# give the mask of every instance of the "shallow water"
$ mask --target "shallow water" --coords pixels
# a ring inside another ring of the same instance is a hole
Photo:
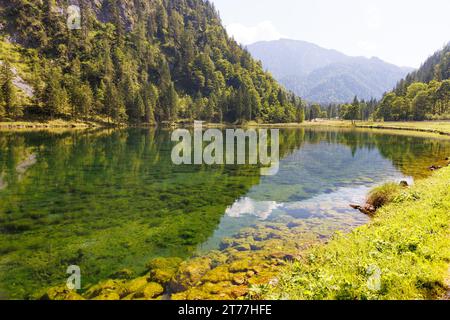
[[[218,248],[224,238],[232,237],[244,229],[261,227],[271,222],[286,221],[301,222],[306,231],[320,238],[330,236],[335,230],[347,230],[367,222],[367,217],[349,208],[348,203],[361,203],[370,188],[387,181],[413,180],[429,175],[428,166],[442,162],[450,153],[450,140],[414,137],[373,131],[338,129],[284,129],[280,131],[280,170],[276,176],[261,176],[257,166],[175,166],[171,160],[172,144],[169,131],[132,129],[126,130],[87,132],[0,132],[0,298],[32,298],[41,291],[66,279],[66,270],[69,265],[80,265],[83,287],[106,278],[124,267],[141,273],[148,259],[161,256],[189,258],[192,254]]]

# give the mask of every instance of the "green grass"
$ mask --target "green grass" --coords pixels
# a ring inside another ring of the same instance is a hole
[[[370,192],[368,196],[367,203],[371,205],[376,209],[378,209],[394,201],[397,196],[401,192],[402,188],[399,184],[395,183],[388,183],[381,186],[375,188]]]
[[[373,221],[368,225],[361,227],[346,235],[338,234],[328,244],[314,248],[303,256],[302,261],[289,266],[280,277],[278,285],[254,288],[254,295],[260,298],[291,299],[398,299],[402,300],[425,299],[438,299],[447,291],[446,284],[448,277],[450,257],[450,168],[444,168],[429,178],[420,181],[414,186],[401,192],[392,203],[380,209]]]
[[[450,121],[423,121],[419,122],[368,122],[356,123],[357,127],[362,127],[383,128],[388,129],[407,130],[411,130],[427,132],[434,132],[444,134],[450,134]]]

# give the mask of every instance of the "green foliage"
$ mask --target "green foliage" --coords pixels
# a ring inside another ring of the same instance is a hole
[[[382,119],[387,121],[412,120],[422,121],[423,120],[429,120],[450,119],[450,45],[447,45],[444,49],[436,53],[426,61],[418,71],[412,73],[399,83],[394,91],[386,94],[381,101],[375,113],[375,118]]]
[[[82,30],[68,30],[65,22],[66,16],[56,8],[68,5],[62,0],[54,1],[32,2],[25,0],[15,0],[8,4],[0,4],[0,11],[6,22],[3,34],[13,35],[23,47],[34,48],[38,53],[41,67],[35,70],[33,76],[36,80],[34,85],[38,92],[37,103],[49,117],[84,118],[97,115],[106,116],[113,122],[149,123],[176,120],[187,115],[193,119],[236,122],[259,120],[269,122],[287,122],[296,120],[296,105],[291,102],[294,95],[283,90],[268,73],[264,72],[260,63],[252,59],[249,53],[228,36],[213,5],[202,0],[173,0],[167,1],[153,0],[142,2],[137,6],[126,0],[99,0],[101,11],[94,2],[81,1]]]
[[[1,103],[0,117],[6,113],[7,116],[12,119],[16,119],[22,115],[22,111],[20,107],[19,102],[17,91],[13,83],[14,75],[10,62],[6,61],[1,64],[0,83],[0,92],[1,90],[0,99],[0,105]]]

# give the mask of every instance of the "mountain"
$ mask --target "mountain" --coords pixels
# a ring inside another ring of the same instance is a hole
[[[384,95],[376,110],[375,117],[387,121],[410,120],[450,120],[450,42],[443,49],[438,51],[428,58],[417,71],[412,72],[399,82],[394,90]]]
[[[250,54],[227,35],[216,10],[210,2],[202,0],[43,0],[38,1],[20,0],[0,0],[0,57],[2,72],[0,79],[0,120],[15,120],[33,116],[55,118],[85,119],[99,117],[115,123],[147,123],[173,121],[181,118],[236,122],[255,120],[270,122],[294,121],[300,101],[279,85]],[[29,97],[16,85],[19,77],[32,88],[33,96]],[[80,28],[68,28],[77,22],[81,18]],[[74,10],[69,5],[79,6],[80,15]]]
[[[403,79],[399,82],[396,88],[396,91],[399,92],[403,91],[406,87],[415,82],[429,83],[434,80],[439,81],[450,79],[450,43],[448,43],[443,49],[436,52],[432,55],[423,63],[419,69],[415,71],[410,73]]]
[[[262,61],[264,67],[272,73],[275,78],[295,93],[312,102],[327,103],[343,103],[352,101],[355,95],[362,99],[379,98],[387,91],[393,88],[397,82],[413,69],[411,68],[403,68],[384,62],[377,58],[351,57],[337,51],[322,48],[314,44],[302,41],[283,39],[282,40],[259,42],[246,47],[254,57]]]

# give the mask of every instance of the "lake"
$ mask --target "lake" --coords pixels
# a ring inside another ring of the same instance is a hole
[[[83,287],[109,277],[125,267],[139,274],[152,257],[179,257],[184,259],[220,248],[225,240],[238,236],[245,230],[264,228],[281,221],[291,225],[302,226],[302,236],[294,239],[300,246],[309,239],[323,241],[337,231],[346,231],[370,221],[367,217],[349,207],[349,203],[362,203],[369,189],[385,182],[406,180],[411,183],[430,174],[429,166],[442,163],[450,153],[450,141],[443,138],[409,136],[404,133],[330,128],[310,129],[280,129],[280,169],[275,176],[260,176],[260,167],[253,165],[174,165],[171,159],[172,143],[169,130],[137,129],[82,131],[58,131],[0,132],[0,298],[35,298],[49,286],[65,283],[67,266],[78,265],[82,269]]]

